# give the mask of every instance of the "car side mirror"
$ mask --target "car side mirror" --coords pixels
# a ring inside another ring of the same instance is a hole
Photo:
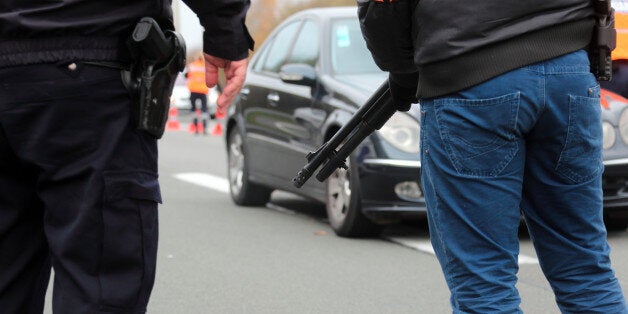
[[[316,70],[311,66],[307,64],[296,63],[294,64],[287,64],[281,67],[279,74],[281,80],[286,83],[306,86],[313,87],[316,85],[317,77]]]

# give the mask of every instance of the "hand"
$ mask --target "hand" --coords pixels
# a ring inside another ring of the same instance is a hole
[[[389,76],[389,86],[392,98],[396,105],[398,111],[408,111],[413,103],[418,103],[416,96],[417,81],[418,77],[416,73],[402,74],[397,73],[393,74],[391,73]]]
[[[204,53],[205,63],[205,71],[206,85],[211,88],[217,84],[218,78],[219,68],[223,68],[227,82],[222,92],[217,101],[218,108],[224,110],[228,107],[240,91],[244,84],[248,63],[248,59],[245,59],[237,61],[228,60],[205,54]]]

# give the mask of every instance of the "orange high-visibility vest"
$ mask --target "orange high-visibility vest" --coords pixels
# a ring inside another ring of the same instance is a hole
[[[187,78],[187,86],[190,92],[205,94],[207,94],[209,90],[205,82],[205,67],[203,61],[197,60],[199,61],[195,61],[188,65]]]
[[[628,0],[612,0],[612,5],[615,10],[615,25],[617,36],[616,48],[612,51],[611,55],[613,60],[622,59],[628,60]]]

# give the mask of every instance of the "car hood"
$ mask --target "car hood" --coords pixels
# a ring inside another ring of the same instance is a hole
[[[333,77],[340,82],[349,86],[359,92],[370,97],[377,89],[387,78],[387,74],[384,72],[379,73],[358,74],[352,75],[337,75]]]

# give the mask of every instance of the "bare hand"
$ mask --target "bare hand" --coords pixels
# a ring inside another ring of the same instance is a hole
[[[206,85],[211,88],[217,84],[218,78],[219,68],[223,68],[227,82],[222,92],[217,101],[219,109],[225,110],[239,93],[244,84],[248,63],[248,59],[233,61],[220,58],[206,54],[204,54],[205,61],[206,81]]]

